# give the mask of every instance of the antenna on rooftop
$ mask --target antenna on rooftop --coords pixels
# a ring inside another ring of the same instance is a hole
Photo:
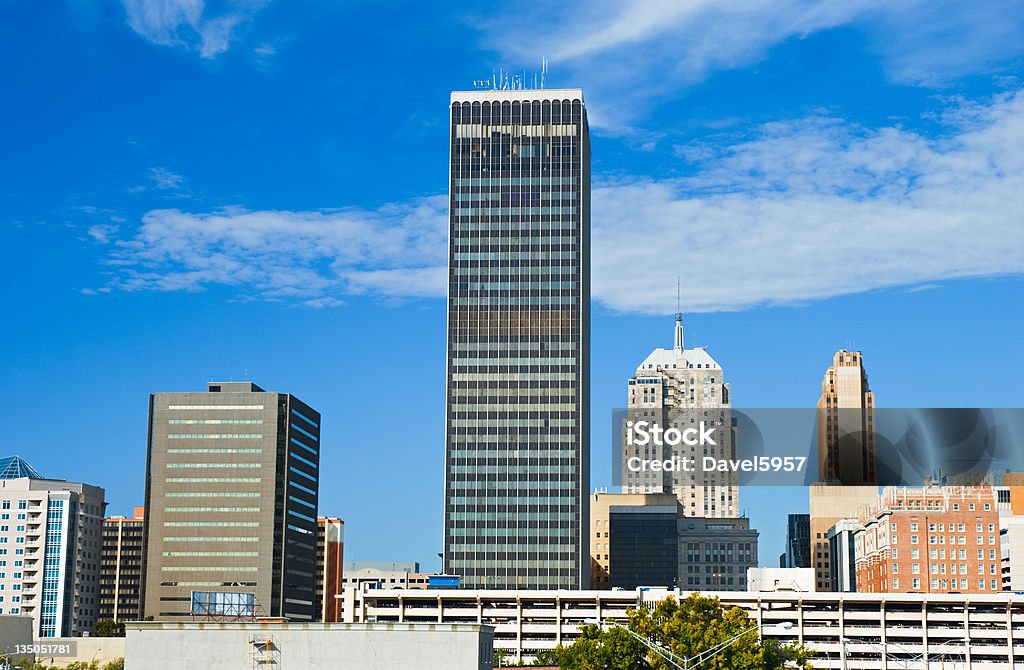
[[[473,80],[473,87],[477,90],[492,90],[496,91],[517,90],[528,90],[532,85],[532,89],[545,88],[545,78],[548,71],[548,62],[547,58],[542,58],[539,79],[537,71],[529,72],[524,69],[520,74],[512,71],[505,71],[503,67],[492,68],[491,78]]]

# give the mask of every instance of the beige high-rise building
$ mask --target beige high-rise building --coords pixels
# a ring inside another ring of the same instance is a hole
[[[811,560],[816,576],[816,586],[819,591],[833,590],[831,572],[831,551],[828,535],[831,528],[842,519],[857,517],[863,506],[875,502],[878,493],[875,466],[874,417],[875,397],[869,386],[861,352],[844,350],[837,351],[822,380],[822,392],[817,407],[817,437],[819,472],[819,483],[810,487],[810,526]]]
[[[736,459],[736,451],[731,418],[730,385],[724,381],[723,369],[703,347],[685,348],[681,314],[676,314],[674,341],[672,349],[656,348],[642,363],[628,382],[628,421],[646,421],[665,430],[672,428],[682,431],[699,427],[701,423],[713,429],[715,445],[670,445],[666,439],[663,446],[630,444],[625,424],[622,447],[622,493],[674,493],[678,499],[686,516],[713,518],[734,518],[739,514],[738,480],[735,473],[706,474],[698,467],[690,471],[662,471],[633,469],[629,463],[631,457],[644,460],[695,459],[711,456],[717,459]]]
[[[877,480],[875,469],[874,416],[875,398],[870,390],[861,352],[844,350],[837,351],[822,380],[822,392],[817,406],[819,483],[841,482],[846,485],[875,484]]]

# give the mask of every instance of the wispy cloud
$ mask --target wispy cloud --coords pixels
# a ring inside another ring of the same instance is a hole
[[[754,139],[728,148],[706,162],[698,177],[664,181],[646,178],[603,184],[594,190],[593,294],[615,310],[663,313],[673,309],[675,276],[683,278],[684,309],[691,311],[736,310],[762,304],[787,304],[895,286],[915,285],[949,279],[1024,273],[1024,203],[1017,194],[1024,191],[1024,157],[1015,149],[1024,143],[1024,96],[1005,96],[986,107],[973,106],[962,124],[938,141],[898,128],[865,129],[828,117],[765,125]]]
[[[179,188],[184,183],[184,177],[169,170],[163,167],[157,167],[149,169],[149,178],[157,189],[163,190],[167,190]]]
[[[183,47],[193,50],[205,59],[212,59],[229,49],[237,26],[251,18],[269,0],[232,0],[219,12],[208,12],[204,0],[122,0],[127,16],[129,26],[137,33],[154,44]]]
[[[612,310],[660,314],[674,310],[676,275],[683,278],[684,309],[691,312],[743,309],[762,304],[788,304],[889,287],[923,287],[946,279],[1024,274],[1024,153],[1024,94],[1002,96],[988,104],[959,103],[942,118],[951,125],[939,140],[897,127],[863,128],[826,115],[764,125],[747,141],[690,156],[701,168],[697,176],[677,179],[627,178],[597,183],[593,189],[593,296]],[[106,288],[125,290],[199,290],[212,285],[236,286],[244,296],[329,306],[349,295],[433,297],[445,294],[446,197],[437,196],[372,210],[258,211],[231,208],[203,214],[170,209],[150,211],[136,230],[97,229],[92,237],[112,242],[108,263],[114,278]]]
[[[348,209],[309,211],[252,211],[231,207],[209,213],[192,213],[174,209],[153,210],[144,215],[141,226],[127,237],[113,242],[107,262],[113,276],[108,288],[124,290],[198,291],[213,285],[236,286],[244,297],[297,300],[314,307],[336,306],[344,294],[362,294],[395,297],[444,295],[445,283],[446,197],[431,197],[403,205],[388,205],[375,210]],[[111,231],[103,230],[103,237],[93,234],[99,242],[110,238]]]
[[[607,131],[628,134],[653,105],[716,72],[750,66],[763,59],[774,45],[832,28],[854,25],[864,30],[872,49],[879,53],[891,78],[904,83],[933,84],[979,70],[1002,58],[1015,57],[1024,38],[1023,10],[1019,2],[977,8],[948,0],[889,2],[885,0],[849,0],[841,3],[824,0],[753,0],[741,2],[654,0],[596,0],[582,5],[552,1],[531,6],[530,15],[545,20],[522,22],[522,6],[491,14],[479,22],[485,45],[496,50],[511,66],[528,66],[546,54],[562,80],[584,83],[592,103],[592,124]]]

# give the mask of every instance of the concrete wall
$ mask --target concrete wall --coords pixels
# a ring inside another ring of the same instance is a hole
[[[32,658],[31,655],[23,656],[14,654],[14,644],[31,644],[33,640],[33,634],[34,618],[29,615],[2,615],[0,619],[0,658],[6,660],[9,653],[12,661],[23,658]]]
[[[54,637],[56,638],[35,639],[35,644],[55,645],[66,644],[74,644],[76,653],[72,656],[57,657],[44,655],[39,655],[37,660],[47,665],[63,667],[73,662],[81,662],[88,663],[95,660],[101,667],[111,661],[125,656],[125,638],[121,637]]]
[[[133,670],[164,670],[172,658],[176,667],[215,668],[222,670],[248,670],[254,666],[269,670],[317,670],[321,668],[336,670],[399,670],[403,668],[433,668],[457,670],[491,670],[493,647],[493,628],[474,624],[293,624],[271,623],[186,623],[140,622],[127,624],[126,668]]]

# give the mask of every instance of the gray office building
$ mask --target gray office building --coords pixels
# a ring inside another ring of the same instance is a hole
[[[243,619],[262,616],[307,621],[315,620],[317,517],[320,447],[320,414],[290,394],[267,392],[252,382],[210,383],[206,392],[154,393],[150,398],[144,531],[143,614],[163,621]]]
[[[757,547],[758,543],[758,531],[750,527],[748,518],[706,518],[682,517],[678,520],[679,536],[679,588],[688,590],[717,591],[743,591],[747,589],[747,570],[758,565]]]
[[[452,93],[450,113],[450,200],[444,569],[470,588],[527,589],[586,588],[589,583],[589,545],[584,534],[588,523],[589,455],[590,147],[586,112],[581,89],[563,90],[489,90]]]

